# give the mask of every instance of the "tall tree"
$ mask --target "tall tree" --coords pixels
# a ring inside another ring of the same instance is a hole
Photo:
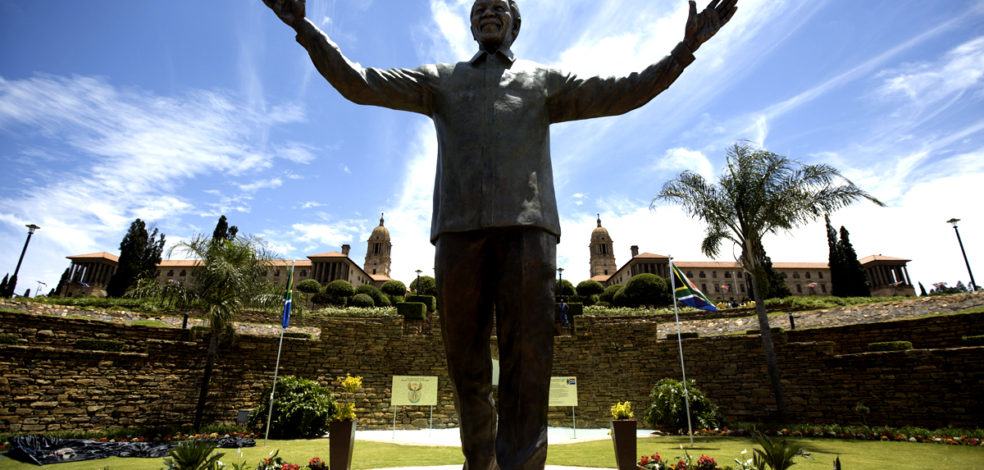
[[[56,287],[53,292],[57,295],[62,295],[63,290],[69,281],[70,272],[70,268],[66,268],[61,276],[59,281]]]
[[[762,240],[765,235],[779,233],[810,222],[822,215],[853,203],[861,198],[882,204],[845,178],[834,168],[824,164],[805,165],[765,150],[757,150],[744,143],[737,143],[728,149],[726,166],[717,184],[709,183],[699,174],[687,170],[665,184],[653,202],[668,201],[679,204],[689,213],[708,224],[701,250],[710,257],[717,257],[722,242],[730,241],[741,248],[740,261],[747,272],[751,273],[753,292],[766,362],[777,409],[781,419],[786,419],[787,413],[768,319],[760,286],[767,282]]]
[[[8,295],[7,294],[7,290],[9,277],[9,273],[7,273],[0,284],[0,297],[6,298],[10,296]]]
[[[775,271],[770,257],[766,254],[764,248],[761,253],[761,265],[764,271],[764,280],[762,281],[761,292],[763,299],[776,298],[783,298],[793,295],[786,284],[782,273]]]
[[[152,234],[148,234],[146,224],[139,218],[133,222],[120,244],[120,253],[116,270],[107,286],[107,295],[111,297],[120,297],[142,277],[152,276],[156,274],[156,266],[161,260],[161,256],[165,240],[164,234],[159,234],[158,230],[154,227]]]
[[[871,295],[870,288],[865,272],[849,239],[849,233],[845,227],[841,226],[838,247],[842,262],[841,269],[846,282],[845,296],[856,297],[867,297]]]
[[[843,262],[839,245],[839,240],[837,232],[832,225],[830,219],[829,214],[824,214],[828,246],[828,265],[830,273],[831,291],[831,296],[844,297],[845,286],[843,275]]]
[[[235,238],[238,232],[238,226],[229,226],[225,215],[221,215],[213,231],[212,240],[231,240]]]
[[[194,427],[197,431],[201,426],[213,368],[218,354],[220,338],[232,333],[232,323],[237,315],[246,307],[270,307],[280,303],[277,287],[265,281],[265,272],[270,258],[261,241],[250,237],[236,237],[216,240],[200,235],[190,241],[175,246],[200,261],[192,271],[194,279],[194,294],[209,326],[208,345],[206,359],[194,421]]]

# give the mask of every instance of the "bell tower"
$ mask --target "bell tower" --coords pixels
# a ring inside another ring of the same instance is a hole
[[[379,225],[372,232],[367,242],[367,248],[364,269],[368,274],[390,276],[391,252],[392,246],[389,231],[384,226],[384,218],[381,214]]]
[[[607,230],[602,226],[599,213],[597,221],[597,226],[592,232],[589,246],[590,250],[590,276],[610,276],[614,274],[617,269],[613,247],[613,242]]]

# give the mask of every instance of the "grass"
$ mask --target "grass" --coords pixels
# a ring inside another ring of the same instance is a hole
[[[172,326],[166,323],[154,320],[136,320],[128,322],[129,325],[148,326],[156,327],[173,328]]]
[[[952,446],[898,442],[860,441],[832,439],[790,439],[791,443],[806,448],[812,459],[796,458],[797,469],[831,469],[834,458],[839,456],[844,467],[853,470],[881,470],[887,468],[898,470],[920,470],[928,468],[944,468],[958,470],[980,469],[984,460],[984,447]],[[463,462],[459,447],[411,446],[363,441],[357,441],[354,452],[353,469],[368,469],[405,466],[459,465]],[[751,438],[725,437],[695,437],[693,449],[689,447],[689,439],[684,436],[638,438],[638,454],[659,452],[665,459],[683,455],[682,445],[695,458],[705,454],[715,459],[720,466],[734,465],[733,459],[746,449],[750,454],[755,445]],[[276,448],[288,462],[304,465],[313,457],[328,458],[328,441],[324,439],[313,440],[271,441],[265,447],[260,439],[257,447],[243,449],[241,457],[237,457],[236,450],[225,449],[222,461],[227,464],[245,461],[252,467]],[[614,452],[611,440],[549,446],[547,464],[552,465],[614,468]],[[101,460],[50,465],[44,467],[54,470],[94,470],[111,469],[156,470],[162,467],[163,459],[110,458]],[[4,459],[0,461],[0,470],[36,469],[35,466]]]

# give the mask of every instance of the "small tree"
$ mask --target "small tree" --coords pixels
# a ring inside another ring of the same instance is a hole
[[[435,278],[428,276],[421,276],[413,280],[410,285],[410,291],[416,294],[422,295],[437,296],[438,294]],[[418,290],[418,278],[420,286]]]
[[[657,275],[648,273],[643,273],[632,277],[626,285],[620,295],[616,295],[616,304],[629,307],[648,306],[661,306],[668,305],[671,301],[668,285],[665,279]]]
[[[321,291],[321,286],[316,279],[306,279],[305,280],[298,282],[295,287],[296,290],[307,294],[315,294]]]
[[[6,298],[10,296],[7,293],[8,282],[9,278],[9,273],[7,273],[0,284],[0,297]]]
[[[602,294],[599,295],[599,300],[610,304],[614,304],[614,297],[625,287],[622,285],[615,284],[617,285],[612,285],[605,288]]]
[[[305,439],[319,437],[325,434],[331,420],[337,409],[337,403],[331,392],[325,387],[314,381],[287,375],[277,379],[276,392],[273,402],[273,412],[270,419],[270,437],[276,439]],[[263,432],[269,412],[271,385],[266,385],[260,396],[259,405],[249,414],[248,427],[259,432]]]
[[[407,287],[403,282],[396,280],[391,280],[385,282],[381,285],[380,290],[384,293],[390,296],[402,297],[406,296],[407,292]]]
[[[687,414],[687,405],[684,395],[683,382],[670,378],[665,378],[658,381],[650,392],[651,405],[645,416],[646,423],[654,428],[666,429],[674,432],[681,429],[686,429],[688,421]],[[690,420],[692,427],[712,429],[719,426],[723,419],[717,406],[696,387],[695,380],[687,380],[686,394],[689,399]]]
[[[238,235],[238,226],[229,226],[225,215],[221,215],[217,222],[216,226],[213,231],[212,240],[232,240]]]
[[[133,222],[120,244],[120,254],[116,270],[106,288],[108,297],[122,297],[128,289],[136,284],[138,279],[146,277],[154,277],[156,273],[156,266],[161,260],[162,251],[165,243],[165,236],[155,228],[149,234],[144,222],[138,218]]]
[[[867,297],[871,295],[865,272],[849,239],[849,233],[843,225],[840,229],[840,239],[838,245],[838,249],[843,263],[842,268],[843,276],[845,279],[845,296],[858,297]]]
[[[387,307],[391,306],[389,299],[384,293],[374,286],[368,284],[364,284],[356,288],[356,294],[365,294],[372,298],[374,306],[379,307]]]
[[[576,287],[577,295],[586,298],[595,295],[600,295],[604,292],[605,288],[600,282],[592,280],[581,281]]]
[[[559,280],[556,284],[556,295],[559,297],[564,297],[569,299],[576,294],[575,289],[573,285],[570,281],[566,280]]]
[[[367,294],[360,293],[354,295],[351,299],[351,305],[355,307],[369,308],[377,306],[376,305],[372,297]]]

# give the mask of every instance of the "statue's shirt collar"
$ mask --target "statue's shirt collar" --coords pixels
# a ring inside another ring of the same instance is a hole
[[[493,55],[501,60],[502,60],[507,64],[507,68],[511,67],[516,60],[515,56],[510,48],[500,48]],[[476,65],[484,58],[492,56],[489,52],[480,49],[469,61],[472,65]]]

